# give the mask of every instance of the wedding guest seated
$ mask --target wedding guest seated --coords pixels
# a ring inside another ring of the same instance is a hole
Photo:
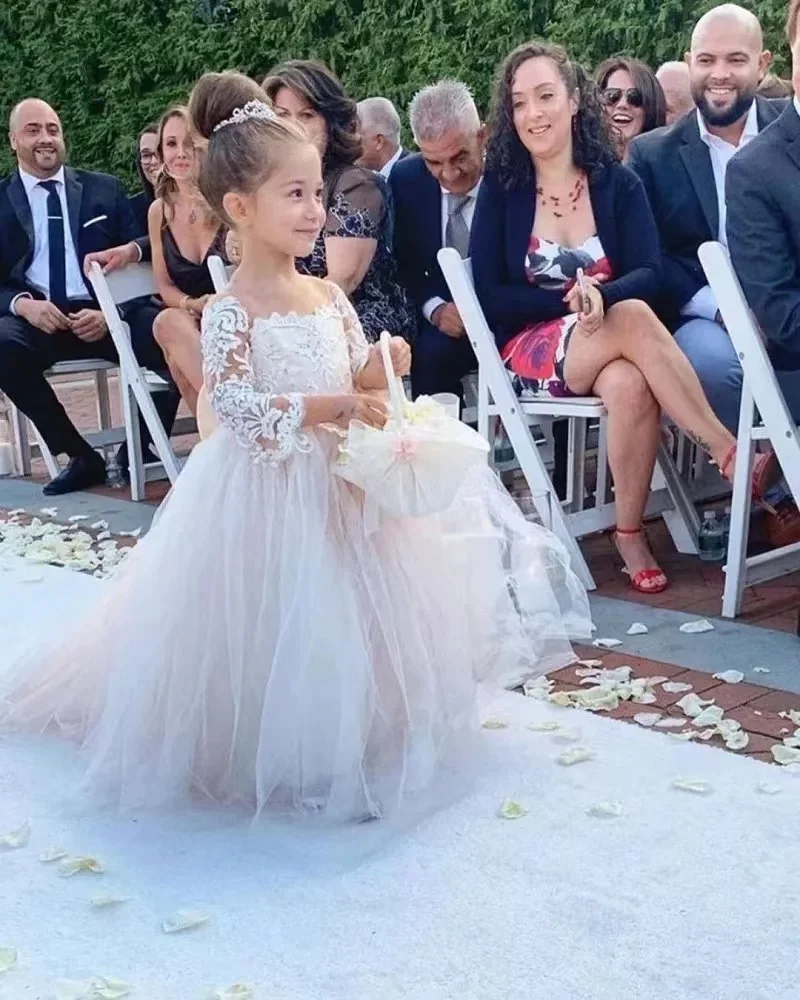
[[[455,247],[463,258],[468,256],[470,231],[483,169],[485,134],[473,97],[465,84],[452,80],[443,80],[416,93],[409,110],[410,125],[421,154],[411,155],[396,165],[390,178],[395,211],[394,245],[400,276],[418,312],[418,335],[414,345],[411,375],[414,395],[447,392],[462,394],[461,378],[476,367],[475,356],[435,256],[443,246]]]
[[[396,162],[408,155],[402,148],[400,135],[401,131],[400,117],[392,102],[383,97],[372,97],[359,102],[357,106],[362,153],[358,161],[359,165],[378,172],[387,180]]]
[[[355,101],[348,97],[338,79],[323,65],[314,61],[292,60],[275,67],[264,80],[263,87],[278,115],[299,122],[316,145],[323,160],[323,199],[327,214],[326,224],[311,255],[298,263],[299,270],[317,277],[326,277],[339,285],[352,301],[368,340],[376,341],[383,330],[410,339],[415,331],[413,313],[405,293],[398,281],[392,249],[392,215],[388,189],[382,176],[356,164],[362,152]]]
[[[691,365],[646,302],[656,296],[661,280],[658,233],[642,184],[633,172],[619,163],[610,125],[595,86],[558,46],[531,41],[509,54],[498,77],[484,176],[473,221],[471,245],[475,287],[518,391],[549,395],[598,394],[608,410],[608,456],[615,483],[617,518],[616,544],[635,590],[653,594],[667,587],[667,579],[657,565],[641,529],[660,436],[661,407],[730,474],[735,458],[735,439],[714,416]],[[775,466],[765,458],[758,462],[756,493],[761,493]],[[579,267],[586,275],[585,292],[576,280]]]
[[[787,81],[780,78],[775,73],[768,73],[760,83],[758,89],[758,94],[764,98],[773,99],[791,98],[794,92],[791,81]]]
[[[629,163],[643,181],[659,229],[663,258],[662,292],[658,304],[660,315],[675,331],[676,341],[688,357],[717,416],[728,429],[736,433],[742,384],[741,366],[719,315],[718,307],[696,254],[701,243],[716,239],[727,245],[725,179],[727,168],[737,154],[780,114],[786,102],[772,102],[757,95],[757,88],[766,73],[771,57],[764,49],[761,25],[752,13],[734,4],[724,4],[705,13],[695,25],[687,58],[696,112],[671,126],[640,137],[632,142]]]
[[[595,77],[621,147],[621,160],[626,162],[629,143],[637,136],[663,126],[666,121],[666,100],[661,86],[649,66],[637,60],[623,57],[615,57],[604,62],[597,68]]]
[[[669,61],[662,64],[656,72],[656,78],[661,86],[665,96],[666,106],[666,124],[671,125],[696,107],[692,97],[688,64],[684,61]]]
[[[197,186],[199,159],[191,132],[186,108],[177,106],[168,110],[159,123],[158,152],[162,165],[156,190],[156,198],[147,214],[153,266],[160,297],[166,307],[158,316],[154,325],[155,336],[164,353],[172,376],[191,413],[197,413],[197,397],[203,384],[202,362],[200,348],[200,318],[206,302],[214,291],[207,260],[213,254],[225,258],[226,229],[205,202]]]
[[[65,167],[65,147],[60,118],[48,104],[38,99],[26,99],[12,109],[8,131],[18,167],[0,185],[0,388],[19,409],[31,419],[54,456],[65,454],[70,459],[65,469],[43,488],[46,495],[61,495],[105,482],[105,463],[74,426],[43,373],[58,362],[85,359],[119,360],[102,314],[80,267],[86,255],[130,242],[137,234],[129,199],[116,177]],[[152,336],[151,314],[132,306],[125,313],[131,327],[133,350],[141,364],[154,369],[165,366],[162,355]]]
[[[155,122],[146,126],[139,135],[136,164],[138,173],[143,189],[130,197],[130,199],[135,218],[137,231],[141,237],[148,233],[147,216],[149,208],[155,198],[155,187],[161,163],[158,151],[158,126]]]
[[[765,337],[776,375],[793,418],[800,422],[800,1],[792,0],[786,30],[792,54],[794,97],[775,124],[760,134],[730,162],[726,178],[727,234],[730,254],[749,304]],[[795,502],[786,496],[776,504],[777,516],[767,521],[770,539],[775,546],[800,541],[800,513]]]

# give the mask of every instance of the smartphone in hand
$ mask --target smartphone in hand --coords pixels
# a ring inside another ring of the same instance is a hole
[[[584,272],[582,268],[578,268],[576,274],[576,280],[579,290],[581,309],[581,313],[585,316],[591,312],[591,301],[589,296],[588,287],[585,277]]]

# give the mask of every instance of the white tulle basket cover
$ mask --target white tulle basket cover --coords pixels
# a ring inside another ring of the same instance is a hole
[[[412,403],[406,398],[401,382],[395,376],[389,350],[390,337],[385,331],[381,336],[380,345],[390,393],[390,418],[384,428],[380,430],[355,421],[351,423],[334,470],[337,475],[361,488],[370,499],[386,512],[399,517],[418,517],[440,512],[450,507],[470,467],[487,461],[489,445],[485,439],[466,425],[447,415],[443,407],[429,397],[422,396]]]

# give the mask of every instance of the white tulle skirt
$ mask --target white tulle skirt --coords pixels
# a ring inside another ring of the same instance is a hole
[[[572,661],[569,639],[591,634],[586,592],[568,567],[566,551],[549,532],[526,521],[489,468],[475,470],[446,514],[417,519],[365,519],[362,493],[329,472],[334,442],[320,431],[318,449],[273,468],[254,464],[225,428],[196,447],[149,534],[137,545],[97,607],[69,634],[7,667],[0,679],[0,724],[6,727],[57,731],[86,745],[90,786],[124,809],[167,805],[193,792],[226,803],[326,814],[335,820],[385,813],[427,787],[442,766],[459,758],[476,731],[476,686],[483,681],[509,685]]]

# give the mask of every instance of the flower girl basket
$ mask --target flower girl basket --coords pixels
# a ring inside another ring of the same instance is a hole
[[[447,415],[442,406],[430,397],[423,396],[412,402],[406,398],[401,382],[395,375],[389,349],[390,337],[385,331],[381,336],[380,347],[390,395],[390,415],[384,429],[377,429],[357,421],[350,423],[347,440],[341,447],[339,461],[333,466],[336,474],[357,486],[385,512],[398,517],[416,517],[439,513],[450,506],[470,468],[487,460],[489,445],[485,439],[462,422]]]

